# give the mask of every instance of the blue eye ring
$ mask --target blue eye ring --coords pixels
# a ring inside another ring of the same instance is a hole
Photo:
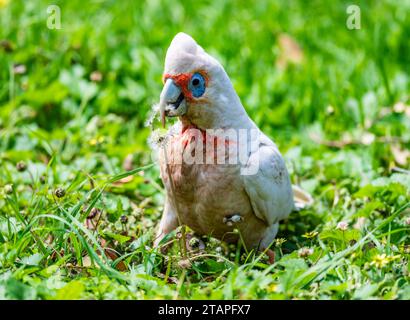
[[[191,78],[189,83],[188,88],[194,97],[196,98],[200,97],[204,94],[206,86],[206,82],[204,77],[199,73],[194,73]]]

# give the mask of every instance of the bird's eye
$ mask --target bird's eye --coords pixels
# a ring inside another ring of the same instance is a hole
[[[203,76],[199,73],[195,73],[191,78],[189,85],[189,89],[194,97],[198,98],[199,97],[203,95],[205,91],[205,80]]]

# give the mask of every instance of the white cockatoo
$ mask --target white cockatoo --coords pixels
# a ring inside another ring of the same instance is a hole
[[[179,223],[189,226],[196,234],[209,235],[229,242],[238,241],[238,232],[247,249],[266,250],[271,260],[274,253],[268,249],[277,234],[279,221],[286,218],[295,208],[294,196],[304,203],[312,202],[310,196],[298,188],[292,187],[285,163],[275,143],[259,130],[255,123],[248,116],[223,66],[214,58],[208,54],[186,33],[178,33],[172,41],[166,55],[163,78],[164,86],[160,96],[160,116],[164,126],[166,117],[179,117],[179,121],[171,128],[163,150],[159,155],[161,177],[166,189],[166,201],[155,241],[156,246],[167,233],[178,227]]]

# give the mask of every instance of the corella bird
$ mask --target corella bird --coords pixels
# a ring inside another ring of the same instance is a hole
[[[160,96],[159,106],[162,123],[165,124],[166,117],[179,117],[179,121],[169,130],[168,139],[159,155],[161,177],[166,189],[166,201],[155,241],[156,246],[166,234],[177,228],[180,223],[189,226],[196,234],[212,236],[228,242],[238,241],[239,236],[248,250],[253,249],[266,250],[272,262],[274,257],[269,248],[277,233],[279,221],[286,218],[295,208],[294,195],[297,203],[305,204],[311,202],[311,197],[299,188],[292,187],[285,163],[275,143],[263,134],[247,114],[225,70],[217,60],[208,54],[188,34],[178,33],[172,41],[166,55],[163,78],[164,86]]]

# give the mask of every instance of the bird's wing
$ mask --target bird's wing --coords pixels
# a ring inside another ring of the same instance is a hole
[[[269,226],[287,217],[294,208],[293,195],[292,188],[287,169],[284,161],[276,145],[267,137],[263,135],[259,139],[259,145],[251,154],[246,165],[247,168],[254,167],[260,167],[255,174],[243,175],[244,187],[248,195],[254,212],[257,217],[264,220]]]

